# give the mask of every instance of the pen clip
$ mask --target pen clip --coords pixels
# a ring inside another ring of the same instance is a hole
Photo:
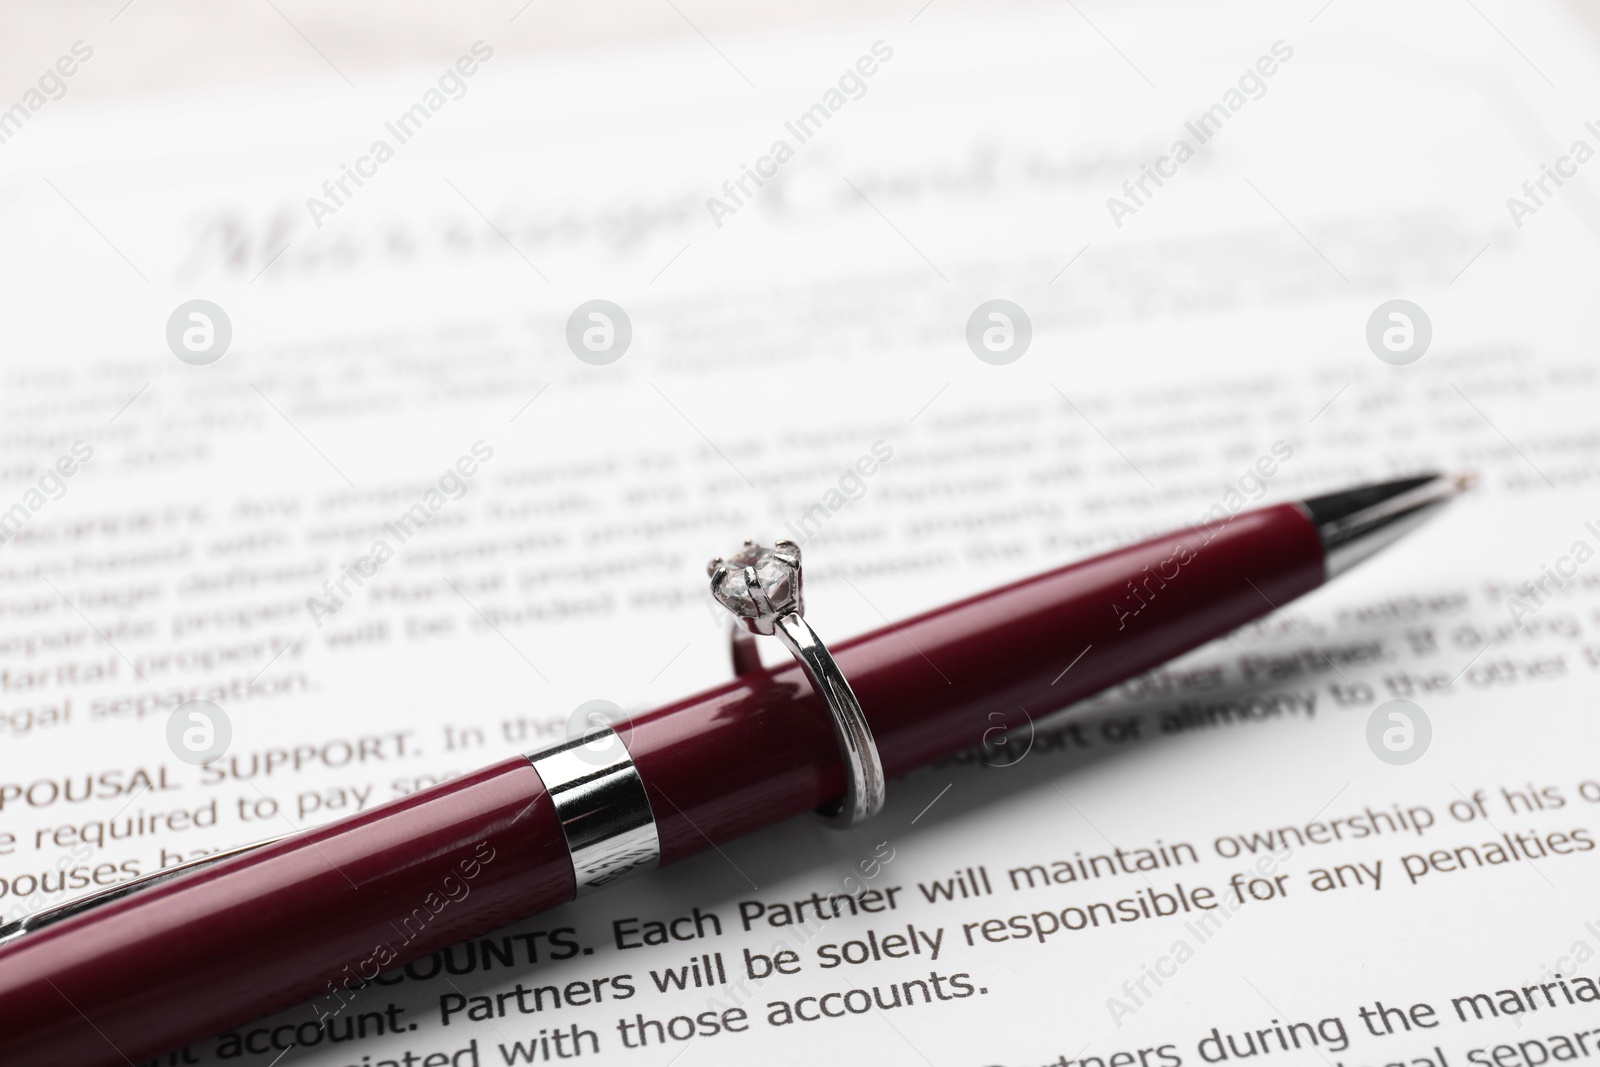
[[[225,850],[133,878],[90,894],[47,907],[0,926],[0,948],[27,934],[184,874],[222,860],[229,859],[288,838],[294,834],[284,834]]]

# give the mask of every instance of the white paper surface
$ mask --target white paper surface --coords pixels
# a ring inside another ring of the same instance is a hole
[[[1600,210],[1573,142],[1598,148],[1592,50],[1582,25],[1546,5],[1102,6],[977,12],[936,2],[921,12],[523,58],[476,24],[433,46],[439,60],[343,83],[337,72],[198,93],[51,100],[0,145],[4,494],[14,522],[0,553],[0,902],[11,918],[78,888],[342,815],[554,739],[585,700],[642,710],[723,678],[726,635],[704,596],[704,558],[807,522],[808,613],[826,634],[846,635],[1202,515],[1432,468],[1476,470],[1483,489],[1399,547],[1285,611],[1083,708],[1062,729],[1022,728],[1008,747],[897,780],[878,823],[845,835],[799,820],[492,935],[508,967],[478,941],[414,965],[321,1031],[304,1007],[197,1044],[171,1062],[342,1065],[544,1062],[1026,1064],[1183,1067],[1257,1057],[1275,1062],[1529,1067],[1596,1051],[1597,874],[1600,533],[1592,316]],[[580,362],[563,336],[574,307],[602,297],[627,311],[631,346],[610,366]],[[963,336],[974,307],[999,297],[1026,309],[1032,345],[1008,366],[981,362]],[[167,348],[168,316],[194,298],[223,308],[233,340],[216,363],[190,366]],[[1394,298],[1424,309],[1433,340],[1417,362],[1393,367],[1367,348],[1368,316]],[[210,698],[228,715],[227,754],[202,771],[169,747],[171,710]],[[825,920],[801,903],[867,873],[893,907]],[[1402,697],[1427,719],[1425,755],[1401,766],[1378,756],[1408,725],[1373,712]],[[802,145],[790,130],[863,56],[876,59]],[[601,1003],[553,1008],[515,991],[605,979]],[[782,139],[793,154],[741,204],[722,191]],[[349,166],[373,172],[317,220],[306,205]],[[1197,150],[1160,185],[1124,192],[1182,138]],[[386,126],[438,88],[444,101],[403,144]],[[382,542],[393,552],[360,583],[328,587]],[[1228,116],[1202,146],[1186,126],[1220,103]],[[91,80],[116,54],[112,37],[72,77]],[[388,528],[421,503],[430,519],[413,538]],[[1543,163],[1576,173],[1531,199]],[[1204,888],[1218,907],[1160,916]],[[783,950],[798,973],[750,977]],[[439,79],[482,40],[471,77]],[[695,987],[703,957],[728,984]]]

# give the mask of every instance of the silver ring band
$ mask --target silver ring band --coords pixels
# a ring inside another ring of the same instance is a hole
[[[575,877],[575,898],[642,870],[659,866],[661,850],[657,827],[643,782],[622,740],[608,725],[576,739],[527,755],[551,799],[567,843]]]
[[[846,792],[842,799],[817,811],[830,825],[843,829],[855,826],[876,815],[883,807],[886,797],[886,781],[873,735],[858,702],[831,654],[799,613],[789,613],[776,620],[776,634],[805,670],[819,696],[830,711],[833,728],[846,771]]]
[[[708,567],[714,596],[736,616],[731,649],[734,672],[741,675],[762,669],[752,633],[778,636],[805,671],[829,715],[845,769],[846,789],[843,799],[818,809],[816,813],[831,825],[841,829],[856,826],[880,812],[886,799],[886,780],[871,728],[849,685],[824,643],[804,620],[799,546],[782,540],[772,550],[746,542],[745,548],[729,560],[713,559]]]

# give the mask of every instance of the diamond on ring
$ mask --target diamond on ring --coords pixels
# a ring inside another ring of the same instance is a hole
[[[803,614],[799,545],[791,541],[780,541],[770,548],[747,541],[742,549],[725,559],[717,557],[708,564],[712,592],[716,599],[752,632],[764,635],[774,635],[776,619],[790,612]]]

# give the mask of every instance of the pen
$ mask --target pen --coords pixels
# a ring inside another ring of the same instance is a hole
[[[749,547],[711,566],[713,588],[750,631],[780,635],[798,661],[761,669],[744,638],[733,643],[734,680],[540,752],[516,757],[333,823],[146,876],[0,929],[0,1063],[92,1067],[136,1063],[293,1004],[308,1004],[306,1020],[286,1029],[279,1044],[318,1044],[366,984],[392,968],[636,873],[813,809],[844,826],[870,817],[882,800],[884,780],[977,746],[994,727],[996,711],[1054,712],[1271,612],[1391,543],[1471,484],[1471,478],[1431,474],[1228,515],[1030,577],[826,647],[802,621],[798,546]]]

